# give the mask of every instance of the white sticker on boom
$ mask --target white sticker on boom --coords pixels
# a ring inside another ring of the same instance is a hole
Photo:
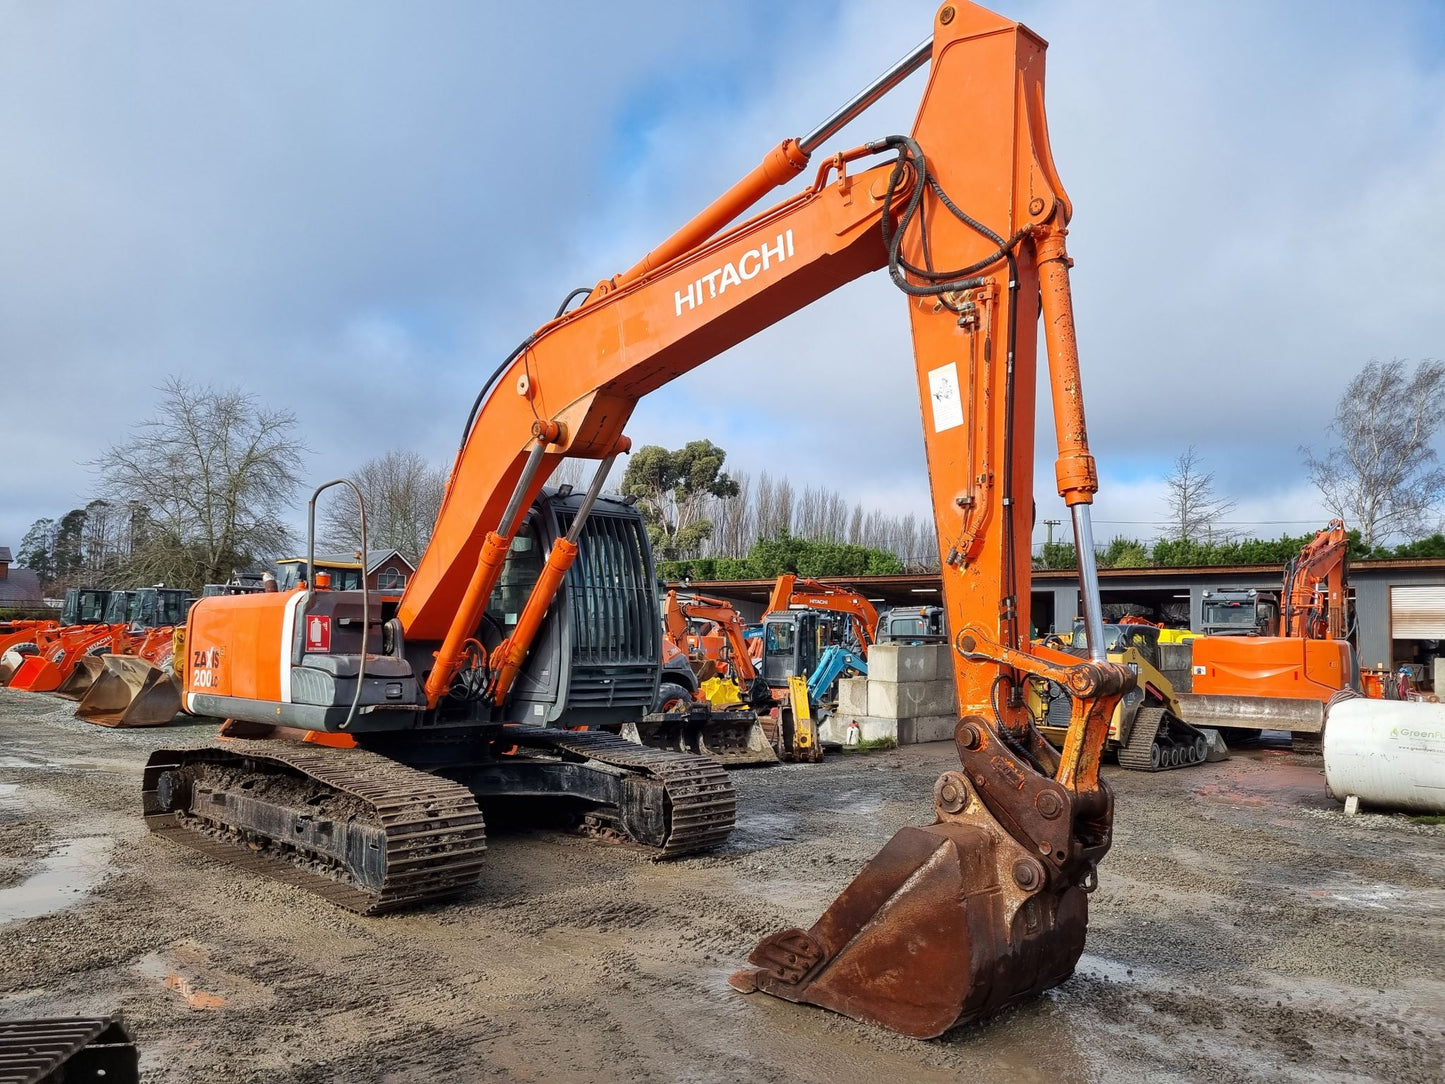
[[[964,421],[962,401],[956,364],[950,363],[928,372],[935,433],[963,425]]]

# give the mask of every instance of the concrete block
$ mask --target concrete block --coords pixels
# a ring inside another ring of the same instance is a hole
[[[951,669],[947,669],[949,648],[947,644],[937,645],[878,644],[869,649],[868,658],[869,677],[893,682],[932,681],[944,676],[951,676]],[[942,659],[944,669],[939,668]]]
[[[951,714],[957,709],[953,681],[923,681],[893,682],[874,679],[870,674],[868,681],[868,716],[897,719]]]
[[[827,740],[835,740],[845,745],[857,744],[849,738],[856,725],[857,741],[872,741],[887,740],[898,741],[898,720],[883,719],[862,715],[845,715],[840,713],[829,719],[829,732],[833,736]]]
[[[936,741],[952,741],[956,724],[958,720],[955,714],[897,720],[898,740],[900,745]]]
[[[868,715],[868,678],[861,677],[841,678],[837,683],[838,697],[838,714],[855,715]]]

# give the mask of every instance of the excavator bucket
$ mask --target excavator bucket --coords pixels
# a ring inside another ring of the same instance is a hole
[[[104,667],[76,708],[76,716],[99,725],[114,727],[136,727],[166,725],[181,711],[180,687],[174,677],[137,656],[125,655],[105,655],[100,657]]]
[[[88,655],[80,658],[72,670],[54,691],[57,696],[77,701],[83,699],[105,668],[101,657]]]
[[[929,1038],[1055,986],[1071,974],[1084,946],[1087,916],[1086,894],[1076,881],[1058,875],[1004,832],[976,798],[964,799],[968,785],[961,773],[948,773],[938,785],[954,806],[966,803],[960,815],[942,814],[938,824],[903,828],[879,852],[810,929],[789,928],[770,935],[748,957],[753,967],[735,973],[728,981],[742,992],[762,991],[790,1001],[818,1006],[916,1038]]]
[[[65,676],[57,665],[41,655],[30,655],[25,658],[14,672],[8,683],[10,688],[34,692],[46,692],[53,691],[59,687]]]
[[[659,713],[647,716],[641,722],[624,724],[620,735],[628,740],[653,748],[708,756],[728,768],[778,763],[778,756],[765,735],[757,716],[750,710],[710,711],[705,704],[683,712]]]

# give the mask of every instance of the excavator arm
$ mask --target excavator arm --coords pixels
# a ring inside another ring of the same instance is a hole
[[[696,594],[681,595],[675,590],[669,590],[664,607],[664,620],[669,636],[681,647],[688,633],[688,620],[705,620],[715,622],[722,631],[727,643],[730,655],[729,665],[738,679],[743,682],[751,682],[757,675],[744,635],[742,618],[737,609],[724,600]]]
[[[1340,640],[1346,638],[1346,559],[1349,538],[1342,520],[1333,520],[1287,564],[1284,574],[1279,633],[1281,637]]]
[[[864,597],[847,587],[825,584],[815,579],[807,578],[800,580],[792,573],[779,576],[772,592],[765,613],[783,611],[795,606],[846,614],[854,628],[865,658],[877,635],[879,617],[875,607]]]
[[[432,540],[400,603],[398,616],[408,641],[440,643],[425,689],[432,708],[446,695],[467,653],[523,513],[563,457],[600,458],[595,494],[639,398],[860,275],[883,268],[906,297],[948,615],[961,717],[955,734],[962,770],[944,774],[935,790],[935,824],[901,830],[812,928],[780,931],[760,944],[734,985],[826,1007],[916,1036],[933,1035],[1064,980],[1083,949],[1087,893],[1110,840],[1112,800],[1097,771],[1113,708],[1132,678],[1104,658],[1089,507],[1098,482],[1086,435],[1065,241],[1071,206],[1053,166],[1044,112],[1044,42],[1029,30],[969,3],[949,2],[936,12],[932,37],[816,130],[777,147],[760,166],[630,270],[596,285],[578,308],[564,312],[529,336],[489,379],[469,419]],[[1043,323],[1057,439],[1056,486],[1071,510],[1092,659],[1084,661],[1028,645],[1037,331]],[[799,194],[732,226],[761,197],[806,169],[817,146],[924,62],[930,75],[912,132],[827,156]],[[578,548],[571,536],[556,545],[509,639],[493,652],[489,665],[514,673]],[[1074,699],[1068,740],[1056,755],[1034,730],[1022,693],[1034,675],[1058,680]],[[879,368],[875,380],[907,380],[905,373]]]

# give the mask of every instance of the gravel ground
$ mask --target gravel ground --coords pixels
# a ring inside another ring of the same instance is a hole
[[[1442,1081],[1445,1071],[1445,828],[1377,814],[1347,819],[1325,795],[1319,759],[1268,746],[1239,752],[1229,762],[1151,776],[1107,770],[1117,795],[1116,836],[1092,901],[1088,950],[1074,977],[1050,994],[933,1042],[909,1041],[819,1010],[734,993],[724,981],[761,936],[782,925],[809,924],[899,825],[930,821],[932,780],[958,760],[947,743],[830,758],[823,764],[737,772],[739,827],[722,853],[666,864],[580,838],[490,826],[487,874],[472,895],[451,904],[382,919],[357,918],[290,888],[233,871],[146,835],[138,814],[139,770],[151,747],[205,741],[207,726],[116,733],[73,720],[64,701],[0,691],[0,1018],[123,1012],[141,1044],[146,1081],[417,1082],[441,1080],[940,1081],[1003,1073],[1015,1081]]]

